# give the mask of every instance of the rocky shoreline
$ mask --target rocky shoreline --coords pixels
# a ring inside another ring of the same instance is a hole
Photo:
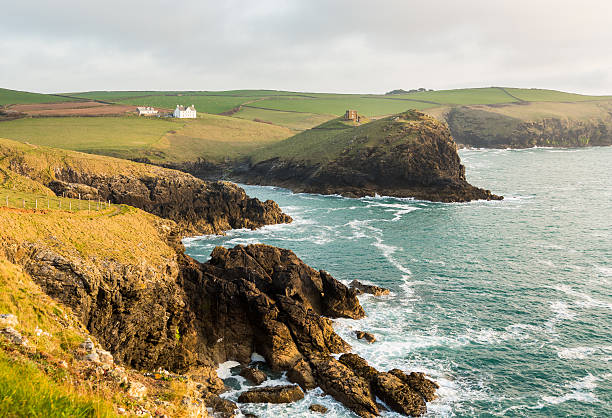
[[[397,371],[376,371],[357,355],[346,356],[352,347],[333,330],[333,318],[361,319],[366,315],[356,295],[365,292],[381,295],[389,291],[355,282],[350,289],[323,270],[315,270],[304,263],[291,251],[261,244],[214,249],[208,262],[200,263],[185,254],[180,238],[189,234],[219,233],[231,228],[256,228],[263,225],[292,221],[274,202],[249,198],[239,186],[224,182],[208,183],[181,172],[135,164],[122,174],[89,169],[76,157],[48,161],[42,170],[24,155],[10,160],[10,171],[42,183],[57,194],[132,205],[158,216],[134,213],[134,218],[149,223],[168,250],[159,257],[121,258],[86,252],[79,243],[58,242],[50,225],[45,237],[25,238],[15,232],[1,242],[0,249],[8,261],[21,267],[47,295],[69,308],[103,348],[89,354],[110,352],[115,363],[139,370],[169,370],[174,373],[189,373],[199,386],[199,399],[208,407],[224,416],[233,416],[238,406],[219,397],[225,386],[216,373],[217,365],[232,359],[247,367],[254,352],[260,353],[272,371],[285,371],[289,380],[299,386],[245,395],[245,400],[297,400],[302,392],[318,387],[362,417],[376,416],[388,408],[401,414],[422,415],[437,385],[422,375]],[[146,236],[121,236],[121,240],[133,246],[154,245]],[[27,215],[32,223],[45,212],[33,211]],[[110,245],[118,244],[110,235]]]

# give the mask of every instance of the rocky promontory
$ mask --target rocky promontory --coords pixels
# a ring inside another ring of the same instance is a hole
[[[447,202],[460,202],[480,199],[493,200],[503,198],[488,191],[469,184],[465,177],[465,167],[461,164],[456,145],[447,127],[433,118],[415,111],[408,112],[356,126],[346,124],[339,120],[335,120],[276,144],[256,155],[249,166],[234,170],[240,181],[256,184],[281,186],[300,192],[335,194],[351,197],[358,197],[379,195]]]
[[[200,234],[221,233],[229,229],[246,228],[254,229],[265,225],[291,222],[291,218],[282,212],[276,203],[270,200],[264,202],[248,196],[243,189],[232,183],[223,181],[207,182],[180,171],[108,157],[34,146],[0,138],[0,167],[42,184],[57,195],[92,201],[108,201],[119,204],[125,204],[139,208],[163,218],[175,221],[183,234]]]

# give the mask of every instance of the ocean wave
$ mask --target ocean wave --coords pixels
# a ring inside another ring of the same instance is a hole
[[[548,404],[555,405],[573,400],[581,402],[590,403],[600,402],[599,400],[592,391],[597,387],[596,382],[600,379],[590,374],[575,382],[566,385],[571,391],[559,396],[543,396],[542,400]]]

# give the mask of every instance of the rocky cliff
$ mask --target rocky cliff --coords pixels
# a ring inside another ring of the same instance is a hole
[[[470,185],[465,179],[465,169],[457,153],[457,147],[446,126],[418,112],[412,111],[358,126],[339,126],[339,121],[328,122],[302,138],[298,135],[273,146],[270,150],[262,152],[247,169],[237,169],[234,174],[247,183],[275,185],[287,187],[295,191],[328,194],[339,194],[351,197],[382,195],[448,202],[482,199],[502,199],[489,191]]]
[[[247,196],[243,189],[229,182],[206,182],[183,172],[114,158],[46,148],[0,139],[0,166],[11,172],[43,184],[58,195],[96,201],[98,200],[131,205],[164,218],[175,220],[183,233],[217,233],[236,228],[257,228],[264,225],[291,222],[291,218],[282,212],[276,203],[270,200],[263,202]]]
[[[533,103],[481,106],[468,106],[453,108],[442,116],[446,121],[456,142],[462,146],[486,148],[525,148],[537,146],[544,147],[576,147],[612,145],[612,106],[607,102],[577,103],[553,104]]]
[[[289,378],[307,390],[318,386],[363,417],[379,414],[376,395],[395,400],[398,405],[390,407],[399,412],[417,415],[425,412],[427,397],[417,389],[396,379],[375,387],[357,371],[335,359],[331,354],[349,351],[351,347],[334,332],[330,318],[362,318],[365,314],[356,296],[356,291],[348,288],[324,271],[311,269],[290,251],[264,245],[238,246],[232,249],[216,248],[207,263],[202,264],[185,255],[181,246],[170,232],[172,221],[151,223],[146,237],[133,238],[135,231],[113,238],[113,244],[120,249],[123,241],[135,243],[135,253],[152,244],[158,252],[130,258],[113,249],[117,256],[107,256],[98,252],[76,251],[64,241],[89,229],[99,221],[88,218],[83,225],[68,220],[44,223],[46,229],[57,228],[57,234],[38,241],[16,229],[6,232],[0,249],[11,262],[21,265],[46,294],[70,308],[96,339],[113,354],[115,361],[139,369],[151,370],[159,367],[178,372],[191,371],[202,378],[202,396],[214,407],[219,400],[217,394],[223,386],[214,372],[216,364],[229,360],[248,364],[253,352],[261,353],[272,369],[289,371]],[[138,212],[114,216],[121,218],[114,221],[131,225],[137,224]],[[28,212],[18,215],[34,222],[45,213]],[[67,224],[72,226],[72,231],[62,232]],[[3,217],[12,217],[13,213],[2,213]]]

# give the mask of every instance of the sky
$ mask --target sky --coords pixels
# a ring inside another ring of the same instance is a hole
[[[394,89],[428,88],[437,89],[496,86],[548,88],[588,94],[612,94],[612,0],[418,0],[276,0],[240,1],[236,0],[116,1],[29,0],[3,2],[0,12],[0,87],[39,92],[68,92],[98,90],[198,90],[267,89],[319,92],[381,93]]]

